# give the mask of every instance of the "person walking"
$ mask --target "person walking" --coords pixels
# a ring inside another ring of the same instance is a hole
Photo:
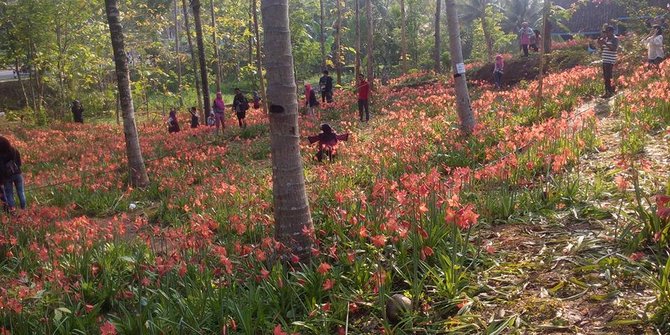
[[[316,93],[314,91],[310,83],[305,83],[305,105],[307,109],[307,115],[309,116],[316,117],[318,113],[317,114],[317,109],[319,105],[319,103],[316,97]]]
[[[240,128],[247,128],[246,119],[246,112],[249,108],[249,104],[247,99],[244,95],[239,88],[235,88],[235,94],[233,102],[233,110],[235,111],[238,122]]]
[[[325,70],[324,69],[323,74],[319,81],[319,84],[321,92],[321,97],[322,103],[327,103],[325,102],[332,103],[333,101],[333,78],[329,75],[329,71]]]
[[[212,105],[214,113],[214,123],[216,127],[216,134],[219,135],[220,128],[222,134],[225,129],[225,104],[221,92],[217,92],[216,97]]]
[[[359,74],[357,86],[358,100],[359,117],[361,122],[368,122],[370,117],[369,108],[369,99],[370,87],[368,82],[364,78],[363,74]]]
[[[614,27],[610,25],[605,25],[602,32],[603,34],[597,41],[598,45],[601,50],[602,63],[605,92],[600,98],[608,98],[614,95],[615,90],[612,84],[613,73],[613,69],[617,59],[617,54],[619,43],[619,41],[614,34]]]
[[[74,100],[71,107],[71,111],[73,115],[73,121],[76,123],[83,123],[83,116],[84,110],[79,100]]]
[[[191,128],[198,128],[199,126],[199,118],[196,107],[191,107],[189,110],[189,112],[191,116]]]
[[[650,66],[658,69],[659,65],[664,59],[663,40],[662,29],[660,25],[654,25],[649,33],[643,42],[647,47],[648,51],[648,62]]]
[[[529,47],[531,43],[531,37],[532,39],[535,35],[533,31],[529,26],[528,22],[523,22],[522,24],[522,28],[519,30],[518,35],[520,47],[522,48],[524,56],[525,57],[529,56]]]
[[[495,56],[494,70],[493,73],[494,82],[497,89],[501,89],[502,85],[502,78],[504,71],[504,61],[503,56],[499,54]]]
[[[21,170],[22,163],[19,151],[13,147],[7,138],[0,136],[0,181],[2,182],[4,190],[6,203],[10,210],[14,210],[16,206],[14,195],[14,189],[15,187],[19,199],[20,207],[23,210],[26,206],[26,199],[24,189],[24,181]]]

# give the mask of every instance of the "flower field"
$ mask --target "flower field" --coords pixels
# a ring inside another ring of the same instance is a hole
[[[48,128],[24,128],[14,125],[7,136],[23,155],[29,208],[14,216],[0,216],[0,334],[425,334],[576,333],[638,334],[670,331],[669,189],[670,61],[666,60],[658,71],[635,65],[621,66],[618,87],[623,92],[609,102],[588,103],[602,91],[600,68],[579,66],[544,78],[544,110],[535,109],[536,82],[525,82],[509,90],[496,92],[484,82],[473,89],[472,107],[479,122],[472,137],[460,136],[452,88],[442,80],[425,86],[401,85],[431,74],[411,74],[376,89],[371,124],[358,124],[353,93],[338,92],[334,104],[323,106],[322,115],[339,133],[351,133],[332,163],[316,163],[313,149],[305,139],[302,150],[315,236],[312,264],[279,261],[275,255],[282,247],[274,239],[270,153],[267,120],[260,110],[250,112],[247,129],[239,130],[229,118],[224,138],[216,139],[208,127],[168,135],[160,121],[139,123],[138,131],[151,182],[147,189],[127,189],[122,129],[111,125],[54,124]],[[582,324],[559,312],[564,308],[593,311],[600,306],[616,306],[603,324]],[[320,122],[305,116],[300,119],[303,138],[318,132]],[[411,300],[412,308],[385,308],[393,294],[403,294]],[[551,227],[543,240],[522,240],[524,230]],[[546,286],[515,281],[522,274],[547,279]],[[572,232],[586,223],[593,234],[580,238]]]

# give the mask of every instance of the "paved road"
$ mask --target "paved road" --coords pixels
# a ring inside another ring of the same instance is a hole
[[[14,78],[13,71],[11,70],[0,70],[0,82],[16,80],[16,78]]]

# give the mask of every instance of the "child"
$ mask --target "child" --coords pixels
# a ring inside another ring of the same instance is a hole
[[[502,85],[502,78],[504,71],[504,61],[502,55],[499,54],[495,56],[494,70],[493,72],[494,82],[497,89],[500,89]]]
[[[191,128],[198,128],[199,124],[199,116],[198,116],[196,107],[191,107],[189,111],[189,112],[191,116]]]
[[[316,97],[316,95],[314,91],[309,83],[305,83],[305,105],[307,108],[307,115],[312,116],[317,116],[317,108],[319,105],[319,103]]]
[[[308,137],[310,144],[317,142],[319,143],[319,150],[315,157],[320,163],[323,159],[325,155],[331,160],[335,157],[336,151],[338,141],[348,141],[348,133],[340,135],[337,135],[329,124],[322,124],[320,128],[323,131],[317,135]]]
[[[235,88],[235,94],[233,102],[233,108],[236,114],[237,120],[238,118],[238,123],[240,128],[247,128],[246,117],[246,112],[249,108],[249,104],[247,99],[239,88]]]
[[[210,113],[209,117],[207,119],[207,125],[210,126],[214,126],[216,121],[215,118],[214,113]]]
[[[259,109],[260,107],[260,103],[261,99],[258,93],[258,91],[254,91],[253,94],[253,108],[255,109]]]
[[[176,115],[176,111],[173,107],[173,109],[171,109],[167,123],[168,127],[168,132],[171,133],[175,133],[180,131],[180,129],[178,121]]]

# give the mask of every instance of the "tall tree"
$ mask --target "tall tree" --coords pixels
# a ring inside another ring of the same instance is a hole
[[[324,24],[324,0],[319,0],[320,14],[320,46],[321,54],[322,68],[325,69],[327,68],[326,56],[325,45]]]
[[[205,118],[208,118],[211,111],[211,104],[209,96],[208,74],[203,40],[202,23],[200,13],[201,7],[200,0],[191,0],[191,6],[193,13],[196,32],[196,39],[198,50],[202,86],[203,100],[204,100]]]
[[[217,38],[216,18],[214,9],[214,5],[213,0],[210,0],[210,10],[212,34],[212,38],[214,54],[213,54],[215,62],[216,80],[216,88],[217,92],[221,92],[221,79],[222,81],[221,69],[219,59],[219,48]]]
[[[356,42],[355,49],[356,47],[355,58],[355,78],[359,78],[361,62],[360,58],[361,44],[360,18],[360,0],[354,0],[355,4],[355,30],[356,28],[355,35]]]
[[[262,60],[262,55],[260,43],[260,37],[258,21],[257,0],[252,0],[253,9],[252,7],[253,14],[253,18],[255,39],[256,55],[256,64],[259,84],[259,88],[261,96],[262,102],[263,111],[267,113],[268,109],[267,104],[267,97],[265,87],[265,81],[263,73]]]
[[[367,75],[368,81],[370,85],[370,90],[374,89],[373,88],[374,82],[374,31],[373,16],[372,9],[371,0],[366,0],[367,29]]]
[[[543,88],[545,65],[546,57],[545,52],[546,50],[545,43],[540,43],[540,62],[539,66],[538,87],[536,105],[537,113],[539,116],[542,111],[543,107]],[[543,31],[546,31],[549,24],[549,20],[550,2],[547,0],[545,0],[544,12],[542,17]]]
[[[313,226],[305,186],[302,161],[300,153],[300,134],[298,124],[298,109],[291,42],[291,36],[289,28],[288,0],[262,0],[261,4],[262,20],[265,37],[264,42],[266,53],[273,56],[266,58],[270,125],[273,174],[273,197],[275,224],[275,238],[286,246],[303,261],[309,259],[312,242]]]
[[[135,187],[143,187],[147,185],[149,181],[141,151],[134,116],[134,108],[132,96],[130,88],[130,79],[126,54],[125,50],[123,29],[120,20],[120,14],[118,9],[117,0],[105,0],[106,11],[110,32],[115,64],[118,89],[123,117],[123,123],[126,147],[126,153],[129,166],[130,184]]]
[[[441,0],[436,0],[435,23],[435,32],[434,36],[435,40],[434,44],[434,53],[433,57],[434,61],[434,71],[437,73],[441,73],[442,69],[441,68],[441,25]]]
[[[181,64],[180,43],[179,29],[180,25],[178,14],[179,13],[178,2],[177,0],[174,0],[174,19],[175,39],[175,43],[176,63],[178,80],[177,82],[178,90],[179,106],[183,107],[184,104],[182,92],[182,68]]]
[[[335,61],[337,82],[338,86],[342,84],[341,76],[342,78],[342,53],[341,38],[342,32],[341,34],[342,26],[342,11],[341,0],[335,0],[337,7],[337,13],[336,42],[336,54]]]
[[[194,79],[197,96],[197,104],[201,114],[204,113],[203,104],[202,92],[200,88],[200,81],[198,77],[199,72],[196,57],[196,49],[193,44],[189,18],[188,11],[187,0],[182,0],[182,5],[184,17],[184,22],[186,30],[187,39],[191,55],[192,64],[194,75]],[[205,99],[208,99],[207,95]]]
[[[457,112],[460,120],[462,132],[467,135],[471,134],[475,126],[475,122],[474,115],[471,108],[469,94],[465,74],[465,66],[463,62],[458,15],[454,0],[445,0],[446,13],[448,26],[449,39],[451,59],[452,60],[454,81],[457,107]]]
[[[405,0],[400,0],[401,20],[401,53],[400,57],[403,74],[408,71],[408,66],[407,57],[408,53],[407,34],[407,22],[405,6]]]
[[[494,43],[491,31],[489,14],[490,16],[490,8],[487,14],[487,8],[491,7],[491,0],[468,0],[462,2],[460,8],[462,10],[461,17],[463,20],[468,22],[473,21],[478,21],[481,26],[487,55],[489,62],[494,58],[494,49],[493,47]]]

